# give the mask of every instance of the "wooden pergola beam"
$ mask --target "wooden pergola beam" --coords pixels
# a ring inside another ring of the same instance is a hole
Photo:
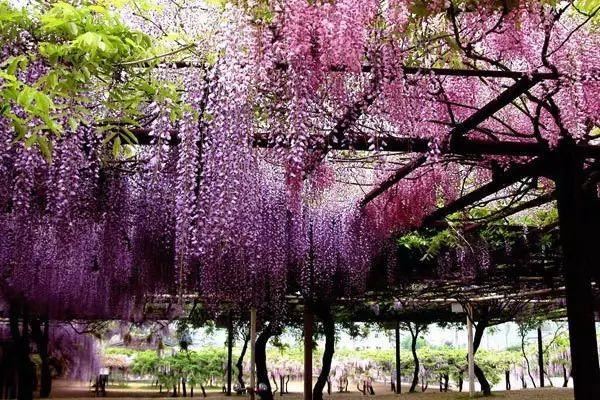
[[[468,225],[465,229],[466,231],[470,231],[482,228],[484,226],[490,223],[510,216],[522,211],[532,208],[540,206],[555,200],[556,196],[556,191],[551,192],[547,193],[530,200],[521,203],[514,207],[503,210],[493,215],[481,222],[474,224]]]
[[[531,78],[529,77],[524,77],[520,79],[514,84],[508,88],[495,98],[480,108],[465,120],[452,129],[450,133],[450,137],[451,143],[469,132],[476,127],[482,122],[509,104],[525,92],[530,89],[542,80],[539,76]]]
[[[519,79],[527,77],[536,78],[543,80],[555,80],[559,79],[560,75],[552,72],[539,72],[530,74],[526,72],[516,71],[473,69],[439,68],[402,66],[399,69],[406,75],[427,75],[446,76],[469,77],[492,78],[502,78]],[[204,62],[188,61],[179,60],[179,61],[161,63],[156,65],[156,68],[167,69],[173,69],[194,68],[205,69]],[[335,73],[350,72],[355,72],[342,65],[334,65],[329,68],[329,72]],[[360,73],[369,73],[373,71],[373,66],[370,64],[363,64],[360,69]],[[285,62],[280,62],[275,64],[275,68],[284,71],[289,69],[289,64]],[[152,64],[140,62],[137,66],[144,67],[151,67]]]
[[[462,138],[481,123],[509,104],[526,91],[542,80],[538,77],[535,78],[523,77],[495,98],[476,111],[462,122],[456,125],[450,132],[450,146],[456,146],[465,141]],[[366,195],[359,205],[363,207],[369,202],[385,191],[425,162],[426,156],[420,156],[399,170]],[[336,142],[341,142],[341,138],[336,137]]]
[[[541,159],[537,159],[528,163],[514,166],[498,176],[490,182],[474,190],[443,207],[436,210],[424,218],[423,224],[428,225],[464,208],[493,194],[511,185],[524,178],[539,175],[543,172],[545,160]]]
[[[362,209],[370,202],[378,196],[386,191],[392,186],[408,175],[423,164],[424,164],[427,159],[426,155],[421,154],[397,170],[391,175],[376,187],[366,194],[364,198],[360,201],[359,205]]]

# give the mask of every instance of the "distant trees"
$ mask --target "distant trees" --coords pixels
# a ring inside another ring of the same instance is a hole
[[[135,355],[132,367],[132,373],[144,376],[152,376],[159,385],[172,389],[172,394],[174,398],[179,395],[187,396],[189,386],[189,396],[194,397],[194,388],[199,387],[205,397],[205,386],[212,386],[223,378],[226,353],[225,349],[207,348],[199,351],[186,350],[177,352],[169,356],[160,357],[156,351],[150,350],[139,352]]]

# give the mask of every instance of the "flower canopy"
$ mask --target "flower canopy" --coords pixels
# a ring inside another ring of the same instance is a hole
[[[365,291],[369,267],[394,236],[417,227],[439,208],[453,203],[468,190],[522,165],[533,171],[542,154],[567,138],[592,149],[600,116],[600,40],[596,8],[586,2],[466,0],[454,1],[393,0],[391,1],[205,1],[160,2],[156,5],[125,1],[119,9],[99,0],[78,8],[65,3],[30,6],[29,14],[2,2],[0,87],[3,102],[0,123],[0,294],[8,302],[20,301],[53,318],[142,318],[145,295],[197,293],[217,310],[223,304],[282,312],[286,294],[291,287],[309,300]],[[529,185],[529,196],[552,192],[552,184]]]

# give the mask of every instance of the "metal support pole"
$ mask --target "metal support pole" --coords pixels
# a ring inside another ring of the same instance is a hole
[[[312,347],[314,324],[314,316],[309,307],[305,306],[304,311],[304,391],[303,400],[312,400]]]
[[[255,358],[256,332],[256,326],[257,312],[255,308],[252,308],[250,318],[250,336],[251,340],[250,355],[250,379],[251,399],[254,400],[255,396],[256,383],[255,362]]]
[[[470,308],[467,311],[467,322],[468,360],[468,368],[469,390],[469,396],[473,398],[475,394],[474,373],[474,359],[473,336],[473,324],[472,324]]]
[[[395,354],[396,376],[396,393],[399,394],[401,393],[401,375],[400,352],[400,322],[397,320],[395,330]]]
[[[538,352],[538,361],[539,375],[540,387],[544,387],[545,386],[544,377],[544,361],[543,350],[542,333],[541,328],[539,325],[537,329]]]

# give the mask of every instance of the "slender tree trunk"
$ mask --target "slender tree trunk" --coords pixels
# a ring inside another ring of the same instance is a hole
[[[49,322],[47,318],[43,321],[43,328],[42,323],[39,319],[32,320],[32,335],[36,341],[41,363],[40,368],[40,398],[48,398],[51,392],[52,384],[48,346],[49,338]]]
[[[474,335],[473,352],[474,356],[475,355],[481,343],[481,342],[485,328],[488,326],[488,321],[486,316],[476,324]],[[489,382],[488,382],[482,369],[475,362],[474,368],[474,372],[480,384],[481,390],[484,396],[491,396],[491,386]],[[487,311],[484,310],[482,314],[487,315]]]
[[[569,377],[569,373],[568,375],[566,366],[563,365],[562,367],[563,369],[563,384],[562,386],[566,388],[567,386],[568,388]]]
[[[463,388],[464,381],[462,372],[459,376],[458,381],[458,386],[459,392],[462,392]]]
[[[274,375],[271,375],[271,379],[273,380],[273,385],[274,383],[275,389],[271,392],[274,394],[278,392],[279,391],[279,387],[278,383],[277,383]]]
[[[509,391],[511,390],[510,373],[509,369],[508,371],[507,369],[505,372],[505,380],[506,390]]]
[[[539,325],[537,328],[537,333],[538,355],[538,363],[539,373],[540,387],[544,387],[545,386],[544,377],[544,365],[543,348],[543,344],[541,328]]]
[[[446,373],[443,375],[444,385],[444,392],[448,392],[449,384],[449,375],[450,374]]]
[[[545,370],[544,373],[544,374],[550,386],[550,387],[554,387],[554,385],[549,375]]]
[[[531,381],[534,388],[538,387],[537,386],[535,381],[532,375],[530,366],[530,362],[526,354],[524,340],[525,342],[525,336],[523,335],[525,334],[521,335],[521,346],[522,354],[526,362],[527,370],[528,375]]]
[[[249,335],[245,335],[244,342],[241,352],[236,364],[236,367],[238,371],[237,378],[239,384],[241,389],[245,388],[245,383],[243,377],[243,362],[245,355],[247,351],[249,340],[250,342],[250,337]]]
[[[227,356],[227,396],[231,396],[232,392],[232,360],[233,340],[234,342],[233,335],[233,325],[232,314],[230,310],[228,317],[228,332],[227,349],[228,347]]]
[[[260,334],[257,338],[255,348],[257,383],[260,384],[265,384],[267,388],[266,392],[261,393],[261,400],[273,400],[273,396],[268,373],[266,359],[266,344],[273,334],[273,330],[270,324],[265,326]]]
[[[400,395],[401,391],[401,371],[400,348],[400,322],[397,320],[395,330],[395,358],[396,376],[395,393]]]
[[[413,331],[412,324],[409,323],[409,329],[411,336],[411,350],[413,358],[414,364],[413,378],[409,392],[413,394],[416,390],[416,387],[418,383],[419,366],[419,361],[418,356],[416,351],[417,343],[420,328],[416,323]]]
[[[323,400],[323,390],[328,381],[330,371],[335,348],[335,323],[330,310],[326,309],[321,314],[325,335],[325,347],[322,360],[322,366],[321,371],[318,377],[313,390],[313,400]]]
[[[280,389],[280,396],[283,396],[285,392],[286,394],[285,381],[285,377],[282,375],[280,375],[279,379],[281,391]]]
[[[182,390],[181,392],[183,397],[186,397],[187,395],[186,385],[186,381],[185,378],[182,377],[181,380],[181,384]]]

